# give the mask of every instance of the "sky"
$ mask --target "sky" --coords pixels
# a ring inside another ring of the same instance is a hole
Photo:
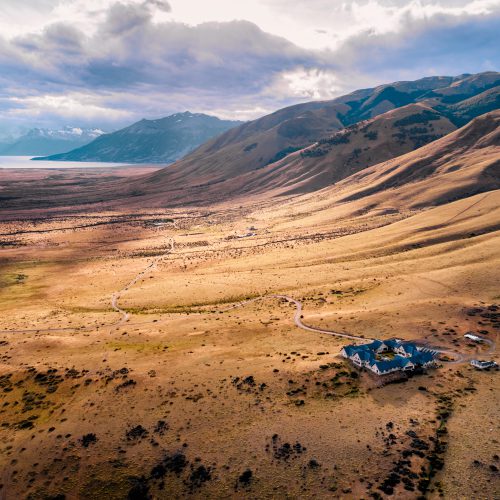
[[[455,75],[500,69],[500,0],[192,0],[0,0],[0,138],[35,127],[57,128],[66,125],[116,129],[143,118],[156,118],[183,111],[202,112],[230,119],[249,120],[297,102],[330,99],[357,89],[400,80],[410,80],[433,75]]]

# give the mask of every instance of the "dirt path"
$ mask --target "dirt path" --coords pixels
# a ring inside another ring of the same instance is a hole
[[[295,305],[294,324],[300,329],[317,333],[358,341],[373,341],[375,339],[358,335],[354,335],[316,327],[308,325],[303,322],[303,307],[302,302],[287,295],[275,294],[258,297],[240,302],[221,310],[220,312],[225,312],[254,302],[272,298],[281,300]],[[152,271],[160,261],[175,251],[175,240],[171,236],[170,241],[170,248],[166,253],[161,255],[156,258],[144,269],[140,272],[124,287],[120,290],[112,294],[111,301],[111,306],[113,310],[120,314],[120,318],[115,322],[105,325],[107,327],[117,326],[129,320],[129,314],[119,306],[119,300],[125,292],[126,292],[148,273]],[[459,364],[470,360],[472,356],[455,351],[431,345],[425,340],[415,341],[423,347],[437,353],[453,357],[451,361],[442,361],[448,364]],[[43,332],[82,331],[92,331],[94,327],[73,328],[69,327],[67,328],[47,328],[16,330],[0,330],[0,333],[32,333]],[[490,355],[494,353],[496,349],[496,345],[494,341],[481,337],[482,341],[490,346],[489,350],[481,355]],[[153,321],[139,323],[142,325],[152,323]]]
[[[294,322],[296,326],[300,328],[305,330],[329,335],[344,338],[356,340],[372,341],[376,339],[369,338],[362,336],[357,336],[325,329],[309,326],[303,323],[302,318],[302,303],[297,300],[285,295],[271,295],[271,297],[279,299],[283,299],[295,305],[296,309],[294,317]]]
[[[296,309],[294,316],[294,322],[297,327],[305,330],[328,335],[360,341],[372,341],[376,339],[362,336],[358,336],[310,326],[305,324],[302,320],[303,317],[302,312],[303,307],[300,301],[286,295],[268,295],[241,302],[223,310],[223,312],[246,305],[250,303],[270,298],[280,299],[295,305]],[[447,364],[458,364],[469,361],[472,357],[456,351],[435,346],[423,340],[421,341],[417,340],[416,343],[427,349],[436,353],[443,354],[454,358],[448,361],[441,361]],[[493,354],[496,349],[496,344],[492,340],[481,337],[483,342],[488,344],[491,348],[481,356]]]
[[[171,236],[170,241],[170,250],[166,253],[159,256],[152,261],[144,270],[139,273],[123,288],[117,292],[114,292],[111,299],[111,307],[122,316],[116,323],[107,326],[112,326],[119,325],[125,322],[129,319],[129,314],[124,310],[119,307],[118,302],[122,295],[127,291],[148,273],[156,267],[157,263],[164,259],[168,255],[174,252],[175,248],[175,240]]]
[[[122,295],[127,291],[149,272],[154,269],[159,262],[175,251],[175,240],[171,236],[170,241],[170,249],[164,254],[157,257],[143,270],[134,277],[125,287],[118,291],[113,293],[111,299],[111,305],[112,309],[120,314],[120,318],[116,321],[102,326],[107,327],[117,326],[125,322],[129,319],[129,315],[126,311],[119,307],[118,302]],[[93,331],[96,327],[72,327],[50,328],[43,328],[14,330],[0,330],[0,333],[35,333],[46,332],[89,331]]]

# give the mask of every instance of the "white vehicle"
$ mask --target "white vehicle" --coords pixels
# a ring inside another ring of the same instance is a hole
[[[494,361],[483,361],[475,359],[471,361],[471,365],[477,369],[483,370],[491,368],[495,368],[498,367],[497,363]]]
[[[466,338],[475,342],[483,342],[483,340],[482,338],[471,333],[468,333],[464,335],[464,338]]]

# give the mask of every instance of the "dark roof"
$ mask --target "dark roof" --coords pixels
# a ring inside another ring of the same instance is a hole
[[[356,345],[348,345],[343,348],[348,357],[352,357],[357,353],[362,361],[368,361],[371,366],[377,366],[380,372],[390,371],[395,368],[403,368],[411,362],[415,365],[424,365],[434,360],[434,353],[427,351],[420,351],[415,343],[407,342],[403,343],[396,339],[390,339],[386,341],[375,340],[368,344]],[[378,348],[384,344],[391,350],[401,346],[403,347],[405,352],[410,356],[406,357],[396,354],[393,359],[377,361],[375,355]]]
[[[372,350],[376,350],[381,346],[382,346],[384,342],[381,341],[376,339],[377,340],[373,340],[371,343],[363,345],[364,348],[367,349]]]
[[[362,346],[350,345],[346,345],[348,346],[344,346],[343,348],[345,352],[349,357],[353,355],[357,352],[364,350]]]
[[[380,372],[390,371],[396,368],[403,368],[409,364],[410,360],[400,355],[396,355],[393,359],[389,360],[380,361],[376,361],[371,366],[377,366]]]
[[[401,344],[401,346],[408,355],[412,356],[419,352],[420,352],[415,344],[409,343],[404,343],[406,344]]]
[[[372,352],[375,350],[369,346],[371,346],[371,344],[363,344],[361,345],[348,345],[343,348],[348,356],[352,356],[356,353],[363,352]]]
[[[401,342],[399,340],[395,339],[389,339],[385,341],[384,340],[384,344],[391,349],[394,349],[400,345],[401,345]]]
[[[434,354],[428,351],[416,351],[409,359],[416,364],[418,364],[422,365],[430,362],[434,360]]]
[[[375,357],[373,351],[369,350],[361,350],[357,352],[358,355],[362,361],[370,361],[375,360]]]

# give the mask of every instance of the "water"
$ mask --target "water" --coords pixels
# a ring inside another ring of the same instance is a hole
[[[31,161],[32,156],[0,156],[0,169],[16,168],[19,169],[33,169],[37,168],[50,169],[77,168],[105,168],[122,166],[126,166],[131,164],[123,163],[99,162],[78,162],[56,161],[47,161],[43,160]],[[134,166],[138,166],[135,163]]]

